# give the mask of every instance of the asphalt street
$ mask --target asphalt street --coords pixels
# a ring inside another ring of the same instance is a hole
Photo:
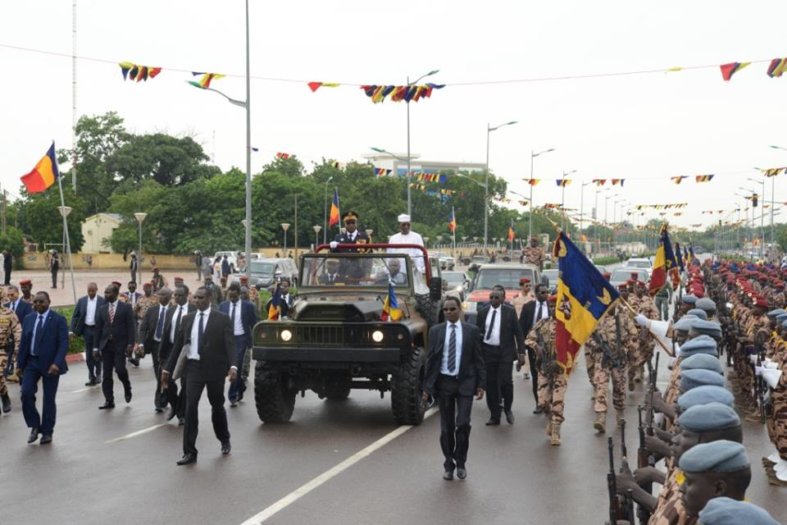
[[[103,399],[99,387],[85,388],[85,364],[75,362],[59,384],[57,424],[52,445],[27,445],[17,385],[11,385],[15,410],[0,418],[0,500],[3,522],[19,524],[78,523],[82,524],[201,523],[237,525],[247,523],[303,524],[358,524],[445,523],[460,524],[561,523],[602,524],[607,516],[606,470],[607,458],[606,437],[593,434],[590,388],[582,359],[570,379],[562,446],[551,448],[544,432],[545,417],[532,415],[533,402],[529,383],[516,376],[515,425],[483,426],[488,416],[484,402],[475,402],[466,481],[442,481],[442,459],[438,443],[439,417],[434,414],[417,427],[397,427],[392,419],[388,397],[381,399],[378,392],[354,391],[345,402],[325,402],[310,394],[298,399],[291,424],[261,425],[250,397],[228,413],[233,448],[230,456],[222,457],[210,424],[210,408],[204,396],[200,412],[199,461],[195,466],[177,467],[174,462],[181,457],[181,428],[154,412],[152,399],[155,386],[149,357],[137,369],[131,368],[134,397],[130,404],[120,402],[114,411],[98,411]],[[755,472],[748,499],[767,508],[778,519],[786,523],[785,489],[768,485],[759,459],[771,451],[763,426],[747,422],[744,439]],[[636,406],[644,396],[640,387],[628,400],[627,416],[632,423],[627,438],[630,456],[636,455]],[[116,396],[122,397],[121,386],[116,382]],[[666,368],[659,377],[666,381]]]

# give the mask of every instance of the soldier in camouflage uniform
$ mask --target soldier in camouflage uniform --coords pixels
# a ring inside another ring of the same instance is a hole
[[[567,374],[557,362],[555,340],[556,320],[554,316],[554,298],[550,298],[550,318],[539,320],[528,335],[525,341],[525,346],[533,350],[536,356],[536,365],[540,371],[538,375],[538,405],[543,408],[548,420],[546,431],[553,446],[561,445],[560,428],[564,418],[564,404],[567,387]]]
[[[14,344],[14,354],[18,355],[22,332],[21,325],[14,312],[9,308],[4,306],[0,306],[0,371],[4,371],[7,365],[6,344],[9,338],[13,338]],[[0,372],[0,398],[2,401],[2,413],[10,412],[11,406],[5,374]],[[0,304],[2,304],[4,289],[0,287]]]
[[[626,341],[633,340],[637,337],[637,330],[630,316],[618,310],[617,305],[613,305],[607,313],[600,321],[590,339],[585,343],[590,352],[594,367],[594,383],[596,396],[594,406],[596,417],[593,426],[599,432],[606,432],[606,416],[608,408],[609,380],[611,375],[613,387],[613,405],[616,410],[618,425],[622,419],[625,406],[626,386],[626,372],[628,361]],[[620,287],[625,289],[625,284]]]
[[[777,464],[782,470],[787,464],[787,319],[776,329],[780,329],[773,353],[773,364],[766,364],[766,366],[773,367],[781,372],[780,377],[771,383],[769,415],[767,425],[769,436],[776,449],[776,454],[762,459],[770,484],[787,486],[787,470],[776,471]]]
[[[646,327],[639,326],[638,329],[638,336],[632,350],[629,354],[628,385],[630,391],[634,391],[634,383],[642,381],[645,362],[650,361],[653,356],[654,343],[649,331]],[[654,302],[650,297],[646,295],[646,284],[642,281],[635,281],[635,295],[630,302],[635,311],[651,320],[659,320],[659,314]]]
[[[522,262],[536,265],[540,270],[543,269],[543,264],[545,260],[545,254],[543,249],[538,246],[538,240],[536,236],[532,236],[530,240],[529,246],[525,247],[522,252]]]

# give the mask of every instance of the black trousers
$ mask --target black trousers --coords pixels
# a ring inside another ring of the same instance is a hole
[[[95,345],[95,325],[90,326],[85,325],[83,335],[85,344],[86,364],[89,374],[89,380],[94,380],[101,377],[101,373],[102,365],[101,360],[94,359],[93,354],[93,349]]]
[[[123,386],[126,393],[131,391],[131,386],[127,369],[126,368],[126,355],[124,351],[118,351],[106,349],[102,352],[103,376],[102,389],[106,402],[110,403],[114,403],[114,395],[113,368],[116,373]]]
[[[527,350],[527,355],[529,363],[530,373],[532,384],[532,389],[535,403],[538,405],[538,377],[539,373],[538,368],[536,365],[536,360],[535,351],[528,347]]]
[[[503,355],[501,347],[483,344],[482,347],[487,373],[487,405],[491,413],[492,417],[499,419],[501,414],[501,400],[502,406],[505,410],[510,410],[513,402],[513,382],[512,378],[513,368],[513,361],[506,356]]]
[[[452,471],[455,467],[464,468],[466,462],[469,445],[469,437],[471,428],[470,420],[473,396],[464,396],[459,394],[459,382],[455,377],[439,374],[436,384],[438,401],[440,413],[441,427],[440,443],[444,458],[444,468]]]
[[[198,432],[198,411],[199,403],[203,390],[207,389],[208,398],[212,408],[212,424],[217,439],[222,443],[230,439],[225,406],[224,385],[225,381],[223,376],[221,379],[208,381],[202,378],[200,371],[201,362],[194,360],[189,360],[186,365],[187,370],[186,375],[186,399],[185,422],[183,437],[183,448],[184,454],[197,454],[196,443]]]
[[[167,363],[169,354],[166,355],[159,355],[159,368],[157,376],[157,389],[156,398],[159,408],[165,408],[167,404],[176,409],[176,415],[180,418],[185,417],[185,397],[182,396],[185,392],[185,379],[181,379],[182,388],[180,390],[181,395],[179,397],[179,390],[177,385],[177,381],[173,380],[171,376],[169,378],[167,388],[162,394],[160,390],[160,363]],[[186,370],[183,371],[185,377]],[[154,369],[155,367],[155,359],[154,361]]]

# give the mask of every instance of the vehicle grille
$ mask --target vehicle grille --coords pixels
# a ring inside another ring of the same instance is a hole
[[[303,344],[328,345],[344,345],[346,341],[344,327],[340,326],[301,326],[296,329],[295,338],[298,343]]]

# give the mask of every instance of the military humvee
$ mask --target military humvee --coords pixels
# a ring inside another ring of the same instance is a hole
[[[352,389],[378,390],[382,395],[390,390],[393,415],[398,424],[419,424],[423,419],[424,407],[421,401],[421,390],[427,346],[428,329],[436,320],[442,289],[440,277],[432,275],[433,268],[425,248],[413,245],[367,244],[359,254],[357,245],[338,245],[336,254],[328,251],[326,246],[319,247],[316,253],[302,255],[300,263],[300,275],[296,301],[287,318],[276,321],[262,321],[254,327],[255,398],[258,415],[263,422],[285,422],[291,419],[297,393],[312,390],[321,398],[331,400],[347,399]],[[390,289],[399,308],[387,313],[384,308]],[[418,272],[412,258],[417,253],[422,253],[424,273]],[[398,249],[409,253],[387,253],[388,249]]]

